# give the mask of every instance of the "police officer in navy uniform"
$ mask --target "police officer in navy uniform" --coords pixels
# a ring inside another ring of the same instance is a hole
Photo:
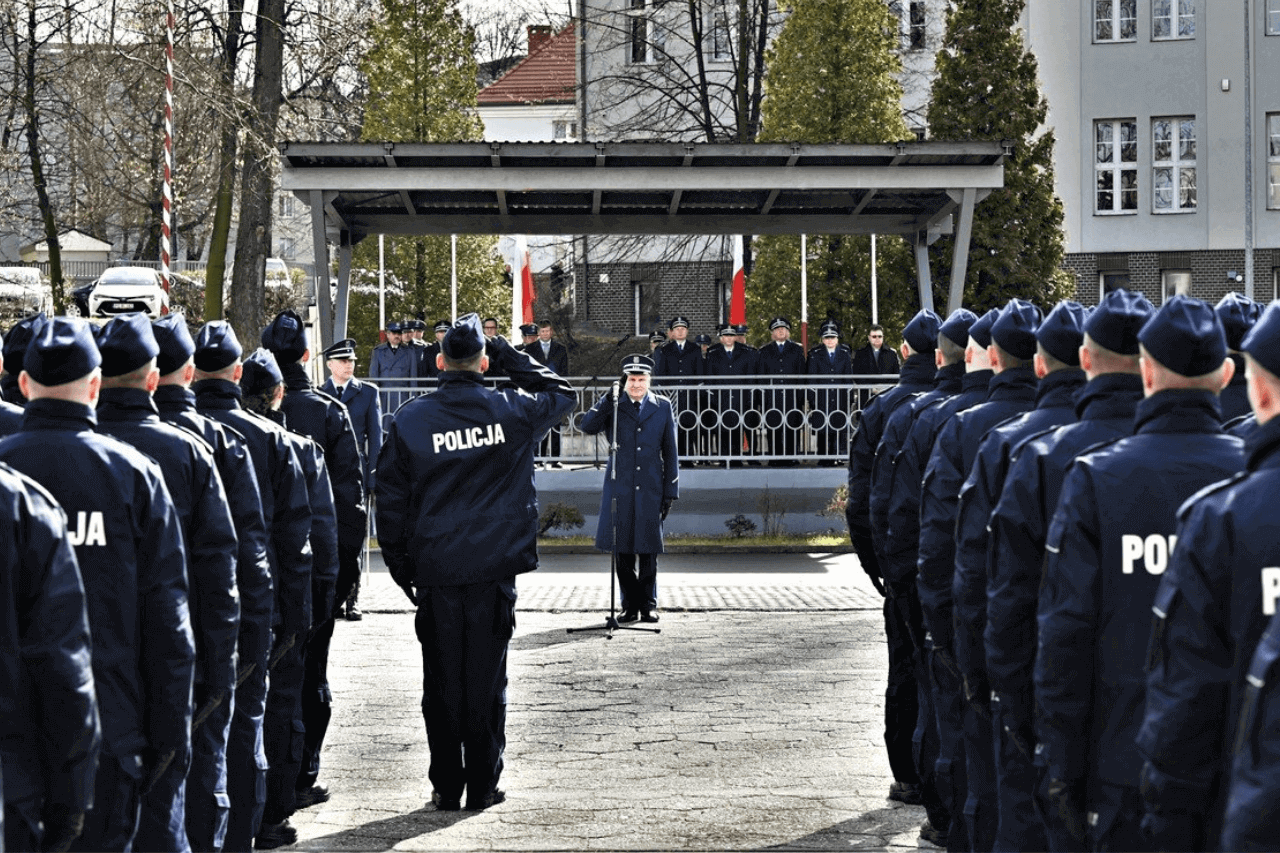
[[[0,396],[0,437],[16,432],[20,428],[22,408],[18,405],[4,400]],[[0,353],[3,349],[3,339],[0,337]],[[0,375],[0,385],[4,378]]]
[[[748,412],[752,404],[753,390],[738,388],[720,388],[710,392],[711,407],[719,416],[719,425],[716,431],[718,445],[715,452],[729,460],[740,460],[744,452],[743,441]],[[706,364],[706,375],[723,377],[724,384],[749,384],[758,373],[757,351],[737,343],[737,328],[726,324],[720,331],[720,349],[709,349]]]
[[[1083,342],[1085,309],[1075,301],[1062,301],[1043,319],[1035,333],[1034,371],[1039,380],[1034,409],[1001,422],[982,439],[971,470],[960,491],[957,510],[955,574],[953,588],[955,658],[971,701],[978,705],[979,718],[991,717],[992,726],[967,735],[966,754],[997,754],[995,743],[1003,744],[1001,709],[989,686],[984,642],[988,596],[988,518],[1002,491],[1014,448],[1027,438],[1046,429],[1074,421],[1074,398],[1086,380],[1079,366],[1079,350]],[[1005,828],[1000,807],[1002,790],[1020,792],[1028,779],[1003,777],[999,761],[994,765],[995,802],[980,810],[981,836],[999,850],[1043,849],[1044,836],[1030,837],[1015,830],[1018,824]],[[1007,833],[1003,841],[996,836],[1002,828]],[[1022,804],[1031,807],[1030,799]]]
[[[987,671],[998,715],[993,719],[996,741],[999,823],[995,849],[1045,849],[1050,843],[1035,808],[1034,798],[1038,774],[1031,763],[1035,737],[1032,728],[1032,673],[1036,652],[1036,607],[1048,527],[1068,465],[1086,447],[1132,434],[1135,409],[1143,396],[1138,364],[1138,333],[1155,310],[1141,294],[1117,289],[1106,294],[1086,320],[1079,358],[1087,380],[1077,397],[1075,411],[1078,421],[1034,434],[1015,447],[1001,494],[988,520],[990,531],[987,594],[987,622],[984,637]]]
[[[765,392],[764,407],[764,426],[771,454],[777,456],[794,457],[797,451],[797,439],[804,425],[804,416],[801,410],[801,398],[794,386],[804,382],[807,372],[805,352],[801,346],[790,340],[790,322],[786,317],[781,316],[771,319],[770,326],[772,341],[758,349],[762,375],[775,377],[767,381],[775,388]]]
[[[372,379],[386,379],[395,381],[398,390],[380,390],[386,402],[385,411],[393,412],[416,392],[406,390],[410,384],[408,380],[419,378],[420,352],[404,340],[404,329],[401,321],[389,321],[386,328],[386,341],[373,348],[368,376]]]
[[[35,325],[47,319],[43,311],[18,321],[6,334],[0,352],[3,362],[3,374],[0,378],[0,398],[5,402],[20,406],[24,405],[26,401],[19,386],[18,377],[23,367],[23,361],[26,350],[32,338]]]
[[[971,850],[991,850],[996,829],[994,759],[988,694],[982,694],[982,685],[966,683],[956,661],[956,634],[953,622],[953,594],[956,564],[956,526],[962,488],[985,435],[1000,422],[1033,407],[1038,383],[1031,363],[1037,347],[1035,334],[1042,315],[1031,303],[1014,298],[1003,307],[990,327],[991,345],[987,351],[993,372],[985,401],[953,415],[940,429],[921,483],[920,538],[917,579],[925,625],[931,636],[936,670],[944,667],[959,684],[935,676],[935,712],[940,714],[939,727],[949,729],[941,741],[956,750],[955,727],[958,722],[962,730],[963,771],[955,767],[959,752],[952,752],[952,775],[962,774],[966,792],[961,811]],[[956,716],[958,700],[961,717]]]
[[[371,496],[374,479],[374,465],[381,445],[382,429],[382,413],[378,394],[373,387],[354,377],[356,359],[355,340],[349,338],[335,343],[324,351],[326,366],[330,375],[320,390],[339,400],[347,409],[361,456],[367,498]],[[345,618],[349,621],[360,621],[363,617],[357,605],[361,574],[357,571],[351,592],[345,600]]]
[[[218,846],[226,850],[247,849],[249,841],[227,846],[225,828],[243,824],[245,811],[252,813],[266,695],[266,683],[271,645],[271,628],[274,612],[274,593],[267,532],[260,489],[247,438],[237,430],[198,412],[191,387],[195,374],[195,345],[182,314],[171,314],[153,321],[152,327],[159,349],[156,362],[160,377],[153,398],[162,420],[185,428],[202,437],[211,447],[224,486],[238,542],[235,579],[240,603],[240,625],[236,643],[238,663],[233,710],[226,746],[227,792],[230,808]],[[192,801],[188,795],[188,837],[197,849],[206,849],[198,840],[201,836],[191,819]]]
[[[1051,844],[1059,831],[1069,837],[1074,848],[1141,850],[1148,846],[1140,829],[1142,805],[1139,793],[1141,757],[1136,745],[1145,693],[1145,664],[1157,586],[1168,565],[1178,506],[1197,491],[1244,468],[1243,442],[1222,432],[1217,396],[1232,374],[1223,329],[1211,305],[1178,294],[1170,298],[1139,333],[1144,399],[1137,409],[1135,435],[1085,452],[1068,470],[1049,532],[1038,609],[1038,648],[1034,674],[1038,760],[1045,769],[1041,789]]]
[[[621,591],[622,611],[618,622],[657,622],[657,555],[664,552],[662,525],[673,501],[679,498],[679,462],[672,408],[669,400],[648,390],[654,365],[653,359],[637,354],[623,359],[621,389],[616,382],[582,418],[582,433],[612,435],[615,408],[618,416],[615,455],[605,473],[595,547],[616,554],[616,572]],[[612,510],[614,498],[618,501],[616,522]],[[626,394],[615,401],[615,393]]]
[[[690,389],[705,370],[705,366],[701,348],[695,343],[688,340],[689,319],[682,315],[677,315],[668,322],[668,341],[654,352],[655,366],[653,376],[662,388],[670,387],[672,391],[670,396],[677,420],[677,442],[679,455],[682,459],[692,454],[697,442],[697,432],[701,406],[697,404],[699,393]]]
[[[195,665],[195,649],[188,606],[186,562],[178,514],[157,464],[129,445],[93,431],[97,421],[94,409],[101,383],[100,356],[87,321],[56,316],[36,324],[19,379],[27,403],[21,432],[0,441],[0,459],[41,483],[66,511],[68,540],[74,547],[84,583],[93,650],[92,663],[102,729],[102,748],[95,779],[94,805],[73,850],[129,850],[137,830],[137,808],[142,788],[165,760],[184,768],[190,760],[191,695]]]
[[[528,347],[537,341],[538,335],[538,326],[532,322],[520,325],[519,329],[523,342],[514,348],[518,351],[527,351]]]
[[[101,730],[91,664],[91,643],[83,582],[68,535],[64,513],[53,498],[39,483],[0,463],[0,505],[5,510],[0,528],[0,566],[0,712],[0,782],[5,817],[0,822],[0,850],[66,850],[83,829],[85,814],[93,803],[95,769],[101,747]]]
[[[156,361],[160,351],[147,316],[137,312],[114,317],[99,330],[97,342],[102,359],[102,388],[97,407],[100,433],[113,436],[141,451],[159,464],[178,512],[187,558],[190,608],[197,653],[193,703],[198,715],[205,717],[193,731],[191,767],[171,763],[143,798],[140,827],[133,846],[140,851],[218,850],[227,824],[226,747],[234,696],[240,614],[235,565],[238,541],[224,487],[209,445],[189,431],[161,421],[151,394],[158,385]]]
[[[1242,342],[1249,331],[1259,318],[1264,308],[1261,304],[1241,294],[1233,292],[1225,295],[1214,307],[1224,328],[1229,355],[1235,366],[1235,372],[1230,382],[1220,395],[1220,401],[1224,423],[1250,414],[1250,406],[1246,391],[1245,364],[1242,352]]]
[[[1280,660],[1280,610],[1270,620],[1248,664],[1243,691],[1243,695],[1226,793],[1226,811],[1220,843],[1216,849],[1238,851],[1266,851],[1274,848],[1276,831],[1275,803],[1280,791],[1280,743],[1274,735],[1280,725],[1280,704],[1277,700],[1277,664]]]
[[[231,785],[232,807],[224,850],[269,849],[296,841],[296,830],[286,821],[293,809],[297,762],[291,757],[302,752],[300,706],[304,672],[302,652],[311,627],[313,515],[307,473],[289,431],[247,409],[239,382],[243,377],[242,348],[231,326],[224,321],[212,321],[201,328],[195,342],[195,398],[198,412],[235,429],[245,437],[259,481],[274,584],[274,634],[269,662],[270,682],[263,713],[261,750],[255,749],[254,772],[249,785]]]
[[[1146,711],[1136,744],[1146,760],[1141,783],[1146,816],[1143,825],[1160,850],[1212,850],[1226,810],[1226,782],[1231,771],[1231,757],[1223,745],[1237,743],[1236,762],[1249,751],[1240,746],[1250,737],[1254,756],[1260,745],[1255,720],[1236,733],[1248,675],[1265,682],[1270,676],[1265,665],[1257,674],[1249,671],[1250,654],[1264,634],[1278,596],[1280,571],[1269,567],[1280,565],[1280,539],[1274,532],[1274,500],[1280,449],[1280,364],[1280,303],[1273,303],[1241,343],[1249,395],[1261,425],[1245,444],[1248,458],[1245,470],[1198,493],[1180,508],[1176,543],[1152,605],[1156,616],[1147,673]],[[1271,833],[1265,846],[1277,843]],[[1246,845],[1219,849],[1250,849]]]
[[[514,625],[515,575],[536,569],[538,514],[533,473],[534,449],[545,433],[574,407],[576,395],[570,383],[497,337],[486,343],[476,314],[460,318],[442,342],[440,386],[436,392],[411,402],[395,414],[379,457],[376,508],[380,543],[391,575],[417,607],[416,630],[423,649],[424,675],[423,711],[430,748],[432,800],[440,810],[459,810],[465,790],[467,808],[480,810],[506,798],[497,785],[504,765],[507,649]],[[516,389],[486,389],[482,378],[490,358],[494,354]]]
[[[819,388],[809,392],[809,403],[816,436],[816,452],[820,455],[843,455],[847,453],[848,415],[851,399],[851,380],[847,378],[852,374],[851,352],[847,346],[839,343],[839,329],[833,322],[822,326],[821,335],[822,344],[809,351],[805,369],[809,377],[808,382]]]
[[[448,319],[440,319],[433,325],[435,340],[430,343],[423,343],[421,334],[427,328],[423,321],[413,321],[419,333],[413,344],[418,347],[419,367],[419,375],[428,378],[436,378],[438,371],[436,364],[436,356],[440,351],[440,342],[452,324]]]

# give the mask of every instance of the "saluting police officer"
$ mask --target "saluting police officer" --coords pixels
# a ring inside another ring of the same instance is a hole
[[[1034,733],[1032,729],[1032,670],[1036,654],[1036,606],[1047,530],[1067,466],[1084,448],[1133,433],[1134,412],[1142,394],[1138,363],[1138,332],[1155,310],[1141,294],[1118,290],[1107,293],[1086,321],[1079,359],[1087,381],[1075,398],[1078,421],[1034,434],[1015,448],[1001,494],[989,518],[987,618],[984,640],[988,676],[999,718],[993,719],[996,742],[999,824],[995,849],[1045,849],[1049,843],[1034,804],[1038,774],[1032,764]]]
[[[93,409],[101,386],[100,356],[89,323],[77,318],[54,317],[36,324],[19,379],[27,404],[21,431],[0,442],[0,459],[40,482],[66,511],[69,540],[74,547],[84,583],[92,641],[94,681],[101,717],[103,743],[95,780],[94,806],[73,849],[92,851],[129,850],[138,827],[137,810],[123,805],[137,802],[143,787],[165,760],[184,768],[190,760],[191,695],[195,664],[195,649],[188,606],[187,569],[178,514],[157,464],[129,445],[93,431],[98,420]]]
[[[1250,674],[1255,683],[1269,678],[1265,665],[1260,673],[1249,670],[1250,654],[1262,636],[1275,607],[1280,571],[1267,567],[1280,565],[1280,537],[1275,536],[1274,511],[1277,454],[1280,450],[1280,357],[1280,303],[1273,303],[1241,343],[1249,395],[1261,425],[1246,444],[1246,470],[1200,492],[1180,508],[1175,545],[1152,605],[1156,616],[1147,673],[1146,711],[1136,744],[1146,760],[1141,781],[1146,816],[1143,825],[1159,850],[1213,850],[1226,808],[1226,785],[1232,758],[1223,745],[1237,743],[1236,758],[1260,746],[1253,719],[1237,736],[1236,727]],[[1251,849],[1252,843],[1218,849]],[[1275,846],[1274,833],[1267,835],[1266,846]],[[1252,820],[1238,813],[1236,820]]]
[[[84,586],[60,506],[42,486],[6,465],[0,464],[0,507],[9,511],[0,513],[0,615],[0,704],[0,763],[4,812],[0,849],[65,851],[83,829],[85,815],[93,801],[95,769],[101,748],[101,729],[91,664],[91,645]]]
[[[503,801],[505,795],[497,786],[503,766],[507,649],[514,625],[515,575],[536,569],[538,513],[533,478],[534,449],[544,434],[574,406],[577,396],[568,381],[510,347],[500,336],[486,343],[477,315],[461,317],[442,341],[440,389],[407,405],[395,414],[379,457],[376,499],[377,526],[385,560],[393,578],[417,607],[416,630],[424,651],[424,714],[429,745],[432,800],[439,810],[459,810],[465,789],[467,809],[480,810]],[[487,351],[496,357],[516,389],[485,389],[482,375],[489,362]]]
[[[254,794],[264,711],[274,609],[274,593],[267,532],[260,489],[247,440],[241,432],[196,411],[194,394],[189,388],[194,379],[194,344],[182,314],[169,314],[151,323],[159,349],[156,362],[160,377],[153,398],[162,420],[193,431],[210,445],[224,485],[237,538],[236,583],[240,607],[240,624],[236,644],[238,664],[233,711],[226,746],[227,790],[230,810],[210,849],[242,850],[251,842],[253,832],[237,834],[250,840],[237,847],[226,844],[229,828],[243,822],[243,815],[254,811]],[[191,800],[188,796],[188,837],[195,848],[203,850],[201,831],[193,825]]]
[[[382,438],[381,408],[377,390],[353,376],[356,360],[355,340],[349,338],[335,343],[324,351],[329,377],[320,390],[339,400],[347,409],[362,460],[367,508],[367,499],[371,496],[374,482],[374,467]],[[349,621],[359,621],[363,618],[358,606],[360,573],[358,565],[351,591],[345,601],[345,618]]]
[[[636,621],[657,622],[657,555],[664,552],[662,526],[673,501],[679,497],[679,463],[671,402],[649,390],[654,360],[637,354],[626,357],[622,363],[623,387],[615,383],[582,418],[581,428],[584,434],[614,433],[614,415],[617,411],[616,448],[605,475],[595,547],[616,554],[616,572],[621,592],[622,614],[617,618],[620,623]],[[617,519],[612,512],[614,498],[617,502]],[[614,399],[620,391],[627,397]]]
[[[1038,610],[1039,641],[1034,673],[1038,754],[1045,773],[1041,789],[1051,845],[1063,838],[1074,848],[1141,850],[1149,845],[1139,829],[1142,808],[1139,790],[1141,759],[1136,744],[1145,692],[1144,668],[1157,585],[1168,565],[1178,506],[1198,490],[1244,468],[1243,442],[1222,432],[1217,396],[1232,374],[1222,326],[1210,305],[1178,294],[1169,299],[1139,333],[1144,399],[1137,409],[1135,434],[1079,456],[1067,473],[1049,532]]]
[[[97,407],[100,432],[122,440],[158,462],[177,510],[187,557],[190,607],[197,654],[193,708],[205,719],[193,730],[191,766],[171,764],[143,797],[136,851],[216,850],[224,833],[227,816],[226,747],[236,676],[236,647],[240,617],[235,564],[238,542],[222,481],[209,446],[191,432],[161,421],[151,394],[158,385],[158,347],[148,317],[137,312],[114,317],[99,330],[97,343],[102,359],[102,388]]]
[[[270,678],[262,726],[263,751],[254,767],[267,762],[274,771],[269,779],[267,769],[255,770],[249,787],[233,786],[232,808],[224,850],[269,849],[296,841],[296,830],[286,822],[292,808],[297,763],[289,774],[290,756],[301,751],[301,737],[295,730],[303,678],[302,652],[311,624],[312,512],[306,472],[288,432],[272,422],[249,411],[242,405],[243,393],[237,382],[243,377],[242,348],[231,326],[224,321],[213,321],[204,325],[196,337],[194,358],[197,411],[235,429],[245,436],[259,481],[273,574],[276,628],[269,664]]]

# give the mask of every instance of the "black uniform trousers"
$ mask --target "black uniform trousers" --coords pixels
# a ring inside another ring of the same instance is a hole
[[[896,606],[895,627],[890,628],[890,619],[886,617],[887,634],[892,636],[894,631],[904,631],[908,641],[913,680],[897,686],[899,691],[913,689],[916,695],[916,712],[914,728],[910,735],[910,746],[913,764],[920,785],[922,802],[932,826],[941,831],[946,831],[950,825],[950,810],[938,793],[935,776],[935,767],[939,752],[939,736],[933,709],[931,680],[928,663],[932,645],[923,628],[923,616],[916,586],[914,581],[887,585],[891,600]],[[894,725],[899,739],[903,736],[900,730],[911,723],[909,716],[895,722],[886,721],[886,743],[890,742],[890,727]],[[896,672],[891,664],[890,673]],[[890,746],[891,757],[894,747]]]
[[[223,853],[249,853],[261,824],[266,800],[267,759],[263,744],[263,726],[267,689],[267,673],[256,668],[236,688],[233,714],[227,748],[228,791],[231,809],[222,848]]]
[[[1032,702],[1029,696],[1016,697],[1009,694],[999,694],[992,699],[992,726],[995,745],[997,797],[1000,812],[994,849],[998,851],[1049,850],[1049,845],[1034,794],[1040,788],[1041,774],[1034,764],[1034,731],[1032,725]]]
[[[514,578],[456,586],[420,587],[415,629],[422,648],[424,675],[422,708],[430,752],[429,780],[442,799],[459,800],[466,788],[468,806],[480,805],[497,784],[504,765],[508,645],[515,626],[515,589]]]
[[[939,735],[939,754],[935,766],[935,784],[939,795],[951,815],[947,847],[948,851],[962,851],[970,849],[968,830],[963,814],[968,791],[966,774],[964,729],[965,707],[962,679],[950,648],[933,648],[930,655],[930,669],[934,711]]]
[[[139,756],[117,756],[103,751],[100,756],[94,782],[94,807],[87,813],[82,833],[70,847],[75,851],[122,851],[131,848],[138,829],[141,806],[140,792],[146,770]]]
[[[199,728],[192,731],[192,765],[186,779],[185,801],[186,805],[185,823],[188,840],[194,850],[219,850],[223,847],[229,811],[227,758],[226,747],[234,702],[234,695],[225,695]],[[196,684],[193,707],[197,715],[212,698],[203,684]]]
[[[268,765],[266,782],[267,797],[262,820],[263,825],[281,823],[295,811],[295,791],[302,761],[305,736],[305,728],[302,717],[302,692],[305,673],[304,646],[306,634],[295,637],[294,643],[273,666],[270,672],[270,684],[264,720],[264,739]]]
[[[890,594],[884,599],[883,608],[888,644],[889,669],[884,712],[885,729],[884,736],[891,769],[896,781],[913,785],[920,784],[914,757],[913,738],[916,727],[919,707],[912,640],[903,618],[903,611],[909,604],[897,601],[901,596],[890,590]]]
[[[622,611],[639,611],[650,612],[657,608],[657,585],[656,581],[658,554],[650,554],[618,553],[616,557],[616,573],[620,589],[621,607]],[[639,567],[637,574],[637,556]]]

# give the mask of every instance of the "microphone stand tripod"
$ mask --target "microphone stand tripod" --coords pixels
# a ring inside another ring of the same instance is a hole
[[[618,413],[620,398],[620,388],[615,381],[613,388],[613,418],[611,430],[611,443],[609,449],[609,464],[611,487],[610,511],[612,523],[612,541],[610,571],[610,611],[603,625],[566,629],[569,634],[603,629],[606,639],[612,639],[614,630],[625,630],[660,633],[660,629],[620,624],[616,618],[617,608],[617,523],[617,460],[616,456],[617,448]]]

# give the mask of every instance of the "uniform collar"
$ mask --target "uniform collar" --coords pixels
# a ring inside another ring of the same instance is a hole
[[[300,362],[280,365],[283,378],[287,391],[307,390],[312,387],[304,365]]]
[[[917,386],[933,387],[933,381],[936,371],[936,364],[934,354],[930,353],[915,353],[909,356],[899,372],[899,384]]]
[[[467,384],[481,386],[484,384],[484,373],[473,371],[442,371],[437,375],[438,388],[442,388],[447,384]]]
[[[105,388],[101,390],[97,407],[100,421],[141,421],[149,418],[158,419],[158,410],[150,393],[143,389],[129,388]]]
[[[1141,378],[1138,374],[1116,373],[1101,374],[1087,382],[1077,397],[1075,410],[1078,420],[1108,419],[1116,417],[1132,417],[1143,394]]]
[[[961,361],[943,366],[936,371],[934,379],[936,389],[953,394],[961,391],[964,374],[965,364]]]
[[[995,372],[989,368],[965,373],[961,382],[962,391],[970,391],[980,388],[988,388]]]
[[[1063,368],[1048,374],[1038,382],[1036,401],[1037,408],[1062,407],[1071,407],[1074,399],[1085,384],[1085,373],[1078,368]]]
[[[179,385],[163,385],[158,387],[153,396],[158,409],[163,412],[195,411],[195,395],[189,388],[185,388]]]
[[[1220,404],[1217,395],[1205,390],[1166,390],[1155,393],[1139,402],[1135,414],[1135,433],[1222,433]]]
[[[1246,440],[1247,466],[1248,470],[1256,470],[1262,467],[1280,467],[1280,417],[1274,417],[1270,421],[1255,428]]]
[[[53,429],[70,430],[92,430],[97,424],[97,416],[94,410],[86,404],[45,398],[29,401],[25,407],[22,422],[22,430],[29,431]]]
[[[195,394],[200,408],[225,409],[240,409],[243,395],[242,389],[235,383],[228,380],[218,379],[206,379],[194,383],[191,389]]]

